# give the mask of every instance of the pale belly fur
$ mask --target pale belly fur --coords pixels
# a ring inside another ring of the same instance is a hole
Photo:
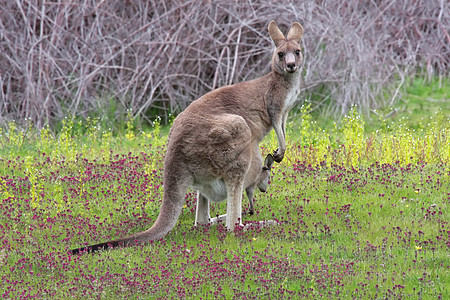
[[[221,179],[217,179],[210,182],[200,184],[196,183],[194,183],[193,188],[197,190],[211,202],[217,203],[226,200],[227,196],[227,192],[225,182]]]

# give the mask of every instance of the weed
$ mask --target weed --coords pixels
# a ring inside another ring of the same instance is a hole
[[[131,140],[133,140],[135,137],[134,130],[134,126],[133,121],[134,123],[134,117],[133,119],[131,110],[128,110],[127,114],[126,127],[126,131],[125,135],[126,139]]]

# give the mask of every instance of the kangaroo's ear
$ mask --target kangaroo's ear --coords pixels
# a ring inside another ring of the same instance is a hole
[[[298,22],[294,22],[291,27],[289,31],[287,36],[287,40],[293,40],[298,42],[299,44],[303,33],[303,28]]]
[[[264,167],[270,170],[272,168],[274,161],[274,157],[270,154],[268,154],[265,159],[264,163]]]
[[[281,41],[287,40],[283,34],[280,30],[275,22],[273,20],[269,23],[268,28],[269,35],[275,44],[276,47],[278,47]]]

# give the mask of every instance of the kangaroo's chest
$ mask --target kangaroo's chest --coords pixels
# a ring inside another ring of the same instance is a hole
[[[286,112],[290,111],[298,102],[298,94],[300,93],[301,81],[301,77],[300,72],[297,72],[296,76],[294,78],[293,83],[289,90],[287,91],[286,96],[284,103],[284,110],[282,111]]]

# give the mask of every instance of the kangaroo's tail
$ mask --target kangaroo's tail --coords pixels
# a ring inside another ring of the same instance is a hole
[[[164,177],[164,193],[163,200],[158,217],[153,226],[147,230],[119,239],[70,250],[71,254],[76,254],[84,252],[95,252],[100,250],[109,249],[117,247],[125,247],[145,243],[163,238],[166,234],[172,230],[176,223],[181,213],[182,207],[184,203],[184,198],[187,188],[187,184],[182,183],[180,179],[175,175],[171,175],[175,178],[170,178],[170,174]]]

